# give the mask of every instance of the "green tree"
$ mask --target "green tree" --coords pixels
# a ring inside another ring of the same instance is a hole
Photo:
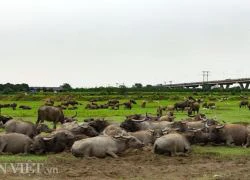
[[[60,86],[63,90],[64,91],[68,91],[72,90],[72,88],[70,84],[66,83],[64,83],[64,84]]]

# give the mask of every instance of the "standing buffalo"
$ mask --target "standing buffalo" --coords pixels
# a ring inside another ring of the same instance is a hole
[[[187,140],[183,135],[175,133],[171,133],[163,136],[159,138],[155,141],[153,149],[155,154],[167,154],[171,156],[179,155],[183,155],[185,153],[190,152],[191,147],[190,146],[189,142]]]
[[[148,102],[144,101],[143,101],[141,105],[141,108],[145,108],[146,107],[146,103]]]
[[[43,106],[38,109],[38,118],[36,124],[37,126],[41,121],[43,124],[44,120],[51,121],[52,121],[54,125],[53,128],[56,129],[56,125],[59,121],[62,125],[64,122],[64,115],[62,109],[57,107],[47,106]]]
[[[242,107],[248,107],[249,103],[249,101],[247,100],[242,100],[239,105],[240,109]]]
[[[123,136],[121,135],[119,136],[112,137],[108,136],[101,136],[80,140],[75,142],[73,145],[71,150],[73,155],[77,157],[88,157],[95,156],[93,157],[103,158],[107,156],[108,155],[114,158],[118,158],[117,153],[120,153],[124,151],[129,148],[140,148],[144,145],[135,137],[131,136]]]
[[[174,106],[175,109],[178,113],[178,110],[181,110],[183,112],[185,108],[189,106],[189,102],[187,99],[186,101],[180,102],[175,103]]]

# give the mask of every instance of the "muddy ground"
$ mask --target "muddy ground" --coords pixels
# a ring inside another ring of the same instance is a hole
[[[168,157],[160,155],[155,155],[148,151],[137,151],[135,152],[128,152],[115,159],[109,157],[102,159],[97,159],[93,158],[89,159],[79,159],[75,158],[69,153],[64,153],[57,155],[50,155],[48,161],[44,163],[46,168],[57,168],[58,172],[50,173],[38,173],[26,175],[16,174],[9,172],[5,175],[0,173],[0,179],[48,179],[46,180],[53,179],[85,179],[103,180],[116,179],[134,179],[138,180],[142,179],[157,180],[163,179],[170,180],[208,179],[229,180],[243,179],[250,180],[250,157],[220,157],[213,155],[190,155],[187,157]]]

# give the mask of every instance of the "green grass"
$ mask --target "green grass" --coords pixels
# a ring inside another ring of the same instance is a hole
[[[168,101],[164,100],[147,103],[147,107],[143,110],[140,106],[142,101],[138,99],[137,105],[133,105],[133,110],[127,110],[122,107],[118,110],[103,109],[99,110],[86,110],[85,106],[88,102],[84,101],[80,102],[84,105],[80,105],[77,110],[71,110],[65,110],[64,112],[66,116],[73,116],[76,111],[78,112],[78,121],[82,121],[86,118],[91,117],[102,117],[112,121],[119,122],[123,121],[125,116],[128,115],[137,113],[138,114],[143,114],[150,113],[154,115],[156,114],[156,108],[160,105],[173,105],[176,101]],[[230,101],[220,102],[216,102],[217,109],[213,110],[206,110],[201,108],[201,113],[205,113],[209,118],[215,118],[221,122],[233,123],[237,123],[241,122],[250,123],[250,110],[243,108],[239,110],[239,101],[234,101]],[[250,148],[246,149],[239,147],[233,147],[203,146],[205,147],[197,146],[193,146],[193,154],[206,155],[214,155],[220,157],[246,156],[250,156]],[[37,110],[43,103],[43,101],[17,101],[16,103],[19,105],[27,105],[32,107],[32,110],[24,110],[18,109],[14,111],[10,108],[6,109],[2,109],[2,115],[9,115],[15,118],[22,118],[30,121],[35,122],[37,118]],[[20,155],[0,155],[0,162],[32,161],[46,161],[48,158],[48,156],[40,156],[30,155],[26,156]],[[179,120],[183,119],[187,117],[187,112],[179,112],[175,113],[176,119]],[[0,104],[11,103],[10,101],[0,101]],[[101,104],[106,102],[98,102]],[[60,157],[60,155],[57,156]]]
[[[135,114],[143,114],[150,113],[156,115],[156,108],[160,105],[173,105],[176,101],[168,101],[164,100],[160,101],[155,101],[151,103],[148,103],[146,108],[141,108],[140,105],[142,101],[138,100],[136,105],[133,105],[132,110],[128,110],[121,107],[120,110],[101,109],[95,110],[85,110],[85,106],[88,102],[84,101],[80,102],[84,105],[80,105],[77,110],[72,110],[65,110],[64,112],[66,116],[73,116],[75,113],[77,111],[78,115],[78,120],[81,121],[85,118],[92,117],[103,117],[115,121],[122,121],[126,115]],[[240,109],[238,105],[240,101],[227,101],[223,102],[216,102],[217,109],[213,110],[206,110],[201,108],[201,113],[205,113],[208,117],[217,119],[222,122],[223,121],[230,123],[239,122],[250,122],[250,111],[245,108]],[[23,118],[35,122],[37,115],[37,110],[43,103],[43,101],[17,101],[17,105],[28,105],[32,107],[32,110],[24,110],[18,109],[14,111],[9,108],[2,108],[2,114],[12,116],[16,118]],[[187,113],[177,112],[179,113],[175,113],[177,120],[180,120],[187,117]],[[5,103],[12,103],[9,101],[0,101],[0,104]],[[101,104],[106,102],[100,102]]]
[[[194,154],[205,155],[212,155],[220,157],[224,157],[241,156],[250,156],[250,148],[234,147],[216,146],[194,146],[192,147],[192,151]]]

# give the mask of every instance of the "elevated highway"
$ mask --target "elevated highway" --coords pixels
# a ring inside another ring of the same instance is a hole
[[[249,88],[250,80],[250,78],[242,78],[238,79],[230,79],[220,80],[210,81],[200,82],[182,83],[174,84],[164,85],[165,87],[174,88],[196,88],[200,87],[202,88],[207,87],[211,89],[212,87],[217,86],[221,87],[223,89],[228,89],[232,85],[238,84],[240,87],[240,88],[245,90]]]

